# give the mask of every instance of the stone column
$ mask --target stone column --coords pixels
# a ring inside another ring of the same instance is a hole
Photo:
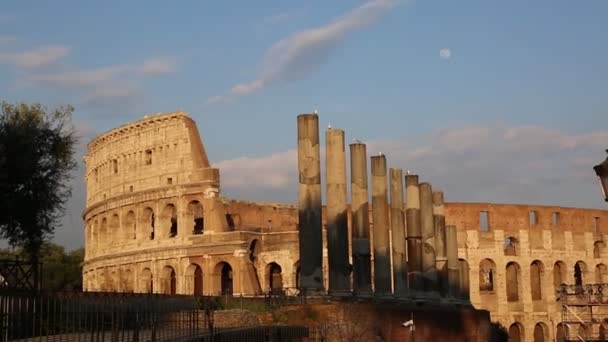
[[[449,293],[450,297],[454,298],[458,298],[460,294],[459,263],[458,255],[457,234],[456,226],[452,225],[448,225],[446,228],[446,249],[447,259],[448,285]]]
[[[215,188],[207,188],[203,195],[203,214],[205,218],[205,225],[204,229],[205,233],[211,233],[228,232],[228,227],[224,205],[219,196],[219,189]]]
[[[406,184],[406,216],[407,234],[408,272],[408,280],[409,288],[413,290],[420,291],[424,291],[424,285],[422,275],[422,245],[420,219],[420,199],[419,192],[418,175],[412,175],[408,174],[405,178]]]
[[[384,155],[371,156],[372,190],[372,211],[373,227],[374,259],[374,282],[376,295],[390,295],[391,291],[390,264],[390,258],[388,210],[387,187],[387,176],[386,159]]]
[[[364,296],[368,296],[372,294],[371,285],[371,263],[369,213],[369,205],[367,163],[366,145],[362,143],[350,143],[351,183],[352,241],[353,271],[353,291],[355,295]]]
[[[344,295],[350,293],[350,274],[348,236],[348,228],[346,194],[346,175],[345,154],[344,131],[330,128],[326,132],[326,166],[327,200],[326,212],[327,222],[327,237],[329,280],[329,288],[330,294],[340,294]]]
[[[298,159],[299,181],[298,206],[299,220],[299,244],[301,275],[300,282],[301,289],[305,291],[324,291],[322,267],[322,211],[320,165],[320,156],[318,114],[301,114],[297,116],[298,128]]]
[[[425,286],[425,292],[434,292],[438,291],[437,273],[435,266],[435,254],[434,235],[435,237],[433,210],[432,193],[432,186],[428,183],[420,183],[420,218],[422,234],[422,240],[423,246],[422,251],[422,269]]]
[[[446,237],[445,214],[443,192],[437,191],[432,193],[433,203],[434,222],[435,234],[435,263],[438,276],[439,291],[442,296],[446,296],[448,292],[448,277],[447,262]]]
[[[402,296],[407,294],[407,260],[405,252],[405,227],[403,207],[403,185],[402,170],[390,168],[390,195],[391,202],[390,217],[392,237],[392,245],[394,293],[396,295]]]

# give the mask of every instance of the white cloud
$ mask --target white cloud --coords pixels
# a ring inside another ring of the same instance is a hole
[[[176,69],[176,62],[174,59],[165,57],[156,57],[145,60],[140,70],[142,74],[149,75],[161,75],[173,73]]]
[[[419,173],[422,181],[429,181],[436,187],[445,190],[448,201],[474,201],[552,204],[568,206],[602,207],[592,166],[603,158],[603,150],[608,139],[608,131],[602,130],[577,134],[569,134],[558,130],[532,126],[514,127],[468,127],[457,129],[444,129],[419,137],[415,141],[389,140],[368,142],[368,155],[374,155],[381,151],[387,156],[389,167],[398,167]],[[257,158],[245,157],[222,161],[216,164],[220,169],[224,194],[233,197],[247,196],[253,198],[261,195],[265,200],[284,201],[297,198],[297,151],[291,150]]]
[[[240,96],[249,94],[276,82],[289,81],[303,79],[319,69],[328,59],[333,51],[349,34],[366,27],[376,22],[386,13],[399,4],[398,0],[371,0],[332,21],[325,25],[295,33],[277,42],[270,47],[263,58],[258,78],[250,82],[237,84],[232,87],[229,96]]]
[[[13,52],[0,52],[0,64],[10,64],[20,68],[27,69],[45,67],[54,64],[67,55],[69,51],[69,48],[61,46],[50,46],[48,47],[43,47],[17,53]]]
[[[448,48],[444,48],[439,51],[440,58],[444,59],[446,60],[451,58],[451,50]]]

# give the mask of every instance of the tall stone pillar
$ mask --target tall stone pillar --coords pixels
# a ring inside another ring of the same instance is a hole
[[[449,296],[453,298],[458,298],[460,295],[459,261],[458,256],[457,233],[456,226],[452,225],[448,225],[446,228],[446,242],[448,282]]]
[[[390,217],[392,237],[392,244],[394,292],[395,295],[402,296],[407,294],[407,260],[405,252],[405,227],[403,207],[403,178],[401,169],[396,169],[390,168]]]
[[[301,272],[300,281],[300,287],[304,292],[324,291],[322,267],[322,214],[319,137],[318,114],[301,114],[297,116],[298,128],[298,157],[299,187],[298,200],[300,268]]]
[[[442,296],[446,296],[448,292],[448,277],[447,260],[446,237],[445,214],[443,192],[439,191],[432,192],[434,220],[435,236],[435,264],[438,276],[439,291]]]
[[[374,255],[374,286],[376,295],[390,295],[391,291],[390,262],[390,258],[388,209],[387,188],[387,176],[386,159],[384,155],[371,156],[372,190],[372,207]]]
[[[435,237],[433,210],[432,195],[432,186],[428,183],[420,183],[420,218],[422,234],[422,241],[423,245],[422,252],[422,269],[425,286],[425,292],[434,292],[438,291],[437,275],[435,265],[435,254],[434,235]]]
[[[409,288],[416,291],[424,291],[424,284],[422,276],[422,238],[420,220],[420,205],[419,184],[418,175],[409,174],[405,176],[406,186],[406,216],[407,234],[408,272],[408,280]]]
[[[219,196],[219,189],[215,188],[207,188],[203,195],[203,214],[205,218],[205,232],[207,233],[214,232],[212,233],[227,232],[228,230],[228,224],[227,224],[225,208]],[[191,230],[188,228],[188,234]]]
[[[372,294],[371,285],[371,259],[370,242],[369,209],[368,178],[366,145],[362,143],[350,143],[351,183],[352,239],[353,273],[353,291],[355,295],[364,296],[368,296]]]
[[[344,131],[330,128],[326,132],[326,166],[327,200],[326,212],[327,222],[327,240],[329,275],[329,290],[330,294],[348,294],[350,290],[348,231],[346,193],[346,175],[345,154]]]

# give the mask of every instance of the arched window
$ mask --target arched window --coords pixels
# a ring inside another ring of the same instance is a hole
[[[542,277],[544,272],[544,268],[543,264],[539,260],[535,260],[530,266],[530,281],[532,300],[542,300]]]
[[[101,248],[105,247],[108,237],[109,233],[107,227],[107,219],[104,217],[101,222],[101,223],[98,240],[98,244],[97,246]]]
[[[140,278],[140,292],[145,293],[153,293],[153,278],[151,270],[148,268],[144,268],[141,273]]]
[[[110,238],[109,240],[113,242],[117,242],[119,240],[118,236],[119,238],[121,235],[120,222],[119,217],[117,214],[113,214],[110,220],[110,230],[109,234]]]
[[[268,264],[267,268],[268,280],[269,288],[271,292],[275,292],[279,291],[283,289],[282,270],[280,265],[275,262],[271,262],[273,263]]]
[[[169,237],[173,237],[177,236],[178,232],[177,209],[173,204],[167,204],[163,210],[162,215],[162,225],[163,225],[162,229],[166,229],[165,233]]]
[[[163,293],[172,295],[176,294],[176,274],[174,269],[170,266],[165,266],[163,269],[163,287],[164,285]]]
[[[202,204],[198,201],[193,201],[188,204],[188,214],[192,222],[193,226],[192,233],[195,234],[203,234],[204,228],[204,224],[203,209]]]
[[[547,326],[544,323],[540,322],[535,325],[534,329],[533,340],[535,342],[549,342]]]
[[[232,268],[230,264],[226,262],[221,262],[215,266],[215,273],[219,275],[219,285],[221,295],[232,295],[233,291],[233,273]]]
[[[506,267],[506,278],[507,300],[509,302],[515,302],[519,301],[519,295],[520,273],[520,268],[518,264],[514,262],[509,262]]]
[[[512,324],[509,328],[509,342],[520,342],[524,341],[523,330],[522,325],[516,322]]]
[[[583,261],[578,261],[575,265],[574,270],[574,274],[575,286],[580,287],[582,292],[582,286],[584,283],[584,274],[586,271],[586,265]]]
[[[560,322],[557,326],[556,331],[556,342],[565,342],[567,337],[567,327],[566,327],[561,323]]]
[[[505,256],[515,256],[519,253],[517,253],[518,249],[518,240],[513,237],[509,237],[505,239],[503,247]]]
[[[595,275],[595,282],[598,284],[604,283],[608,283],[608,274],[607,269],[605,264],[598,264],[597,266],[596,264]]]
[[[495,263],[490,259],[484,259],[480,262],[479,269],[479,290],[483,292],[487,292],[494,291],[494,279],[496,267]]]
[[[553,282],[555,291],[559,291],[562,284],[565,284],[566,282],[567,267],[563,261],[558,261],[554,264],[553,271]]]
[[[136,224],[135,215],[133,211],[129,211],[126,215],[124,221],[124,239],[127,240],[132,240],[136,238]]]
[[[133,292],[133,275],[131,270],[126,270],[122,275],[122,285],[121,285],[123,292]]]
[[[140,227],[141,233],[140,232],[141,238],[147,238],[151,240],[155,239],[155,216],[153,210],[148,207],[144,209],[142,214]]]
[[[601,258],[601,255],[603,250],[605,246],[604,242],[600,241],[596,241],[594,244],[594,248],[593,252],[594,254],[594,258]]]

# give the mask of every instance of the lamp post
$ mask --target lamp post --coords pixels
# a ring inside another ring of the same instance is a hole
[[[605,201],[608,202],[608,156],[603,162],[598,165],[594,166],[594,169],[598,177],[600,184],[600,185]],[[608,153],[608,150],[605,151]]]

